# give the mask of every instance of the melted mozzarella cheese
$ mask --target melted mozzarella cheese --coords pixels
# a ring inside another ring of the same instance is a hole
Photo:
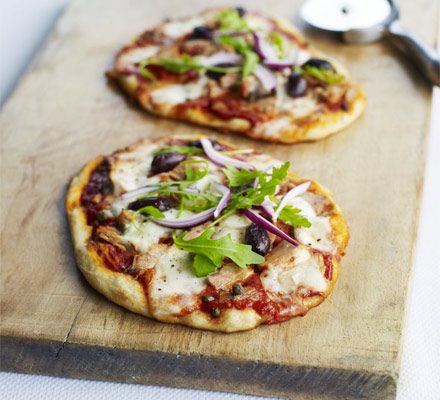
[[[198,190],[201,192],[207,192],[210,188],[213,182],[221,183],[221,178],[215,175],[212,175],[208,173],[205,177],[196,181],[192,184],[191,183],[190,188]]]
[[[307,228],[303,227],[296,227],[294,231],[295,237],[302,243],[310,246],[315,249],[326,252],[334,252],[335,248],[335,245],[331,238],[332,227],[330,223],[329,217],[318,216],[313,208],[305,199],[300,196],[292,198],[288,204],[295,208],[301,209],[301,214],[305,216],[311,223],[311,227]]]
[[[297,287],[302,287],[321,292],[325,292],[327,289],[327,282],[320,271],[316,268],[308,264],[299,265],[294,268],[291,273],[281,274],[281,279],[286,282],[290,280],[295,283]]]
[[[154,90],[151,95],[152,101],[157,104],[161,104],[172,105],[183,103],[188,100],[193,100],[199,98],[203,93],[209,80],[205,76],[201,76],[198,81],[194,83],[180,84],[172,84],[160,89]]]
[[[251,223],[249,219],[243,215],[234,214],[222,221],[221,221],[217,227],[215,232],[211,238],[216,239],[230,234],[232,241],[236,243],[244,243],[245,239],[245,235],[246,229]]]
[[[119,194],[123,192],[130,191],[145,185],[158,182],[160,177],[156,176],[148,178],[147,175],[151,168],[151,163],[153,158],[153,154],[157,149],[157,145],[151,145],[147,148],[139,148],[132,152],[123,153],[119,154],[117,160],[113,166],[110,176],[114,184],[115,190],[115,194]]]
[[[319,104],[316,99],[310,97],[296,98],[297,99],[287,98],[281,105],[280,110],[286,113],[296,119],[300,119],[312,114],[318,110]]]
[[[117,156],[119,160],[124,160],[128,159],[130,160],[134,159],[137,160],[141,160],[146,157],[148,156],[152,156],[155,151],[156,151],[163,146],[153,143],[146,143],[136,147],[133,151],[129,151],[120,153]]]
[[[262,124],[262,128],[267,136],[279,133],[279,131],[295,129],[294,120],[304,118],[317,112],[320,108],[320,104],[314,96],[310,93],[303,97],[291,98],[286,91],[287,77],[281,74],[278,74],[278,81],[276,97],[276,107],[281,115],[280,117]],[[297,54],[302,54],[302,59],[301,64],[309,59],[309,53],[299,49]]]
[[[284,294],[294,293],[301,287],[311,290],[326,292],[328,284],[322,274],[321,269],[320,256],[311,254],[310,250],[303,246],[295,247],[289,244],[283,244],[283,247],[287,248],[288,252],[284,250],[282,258],[276,258],[277,262],[269,264],[267,268],[261,275],[261,281],[265,289],[275,293]]]
[[[161,226],[150,221],[145,223],[138,223],[138,227],[142,232],[138,231],[134,225],[130,223],[127,229],[121,238],[134,245],[137,250],[143,253],[147,252],[149,248],[153,245],[158,243],[159,239],[166,236],[170,236],[172,230]]]
[[[310,52],[306,50],[298,48],[296,65],[301,65],[303,64],[311,58],[312,56]]]
[[[204,19],[200,17],[189,18],[184,20],[178,21],[174,21],[166,23],[164,27],[164,33],[168,36],[172,38],[178,38],[191,32],[195,27],[204,25]]]
[[[263,154],[259,154],[257,155],[253,155],[249,156],[246,160],[246,162],[252,165],[257,169],[262,171],[266,170],[269,166],[280,167],[283,163],[268,156]]]
[[[148,46],[136,48],[125,53],[120,56],[119,61],[123,67],[127,67],[145,60],[154,56],[159,50],[159,46]]]
[[[122,198],[117,198],[112,204],[111,212],[115,218],[116,217],[119,216],[122,211],[122,209],[127,208],[127,204],[128,202],[121,199]]]
[[[191,254],[183,250],[179,250],[175,246],[171,246],[166,253],[161,256],[155,267],[155,275],[149,288],[150,303],[152,304],[154,314],[158,315],[179,313],[183,308],[191,305],[197,300],[198,294],[207,287],[206,278],[197,278],[192,267],[192,259]]]
[[[117,167],[112,170],[111,174],[111,178],[115,186],[115,193],[118,194],[126,191],[130,191],[146,185],[158,182],[159,178],[155,176],[148,178],[147,175],[150,170],[151,166],[152,157],[146,157],[143,161],[138,163],[134,161],[126,161],[118,163]]]
[[[122,239],[134,245],[138,251],[145,253],[153,245],[157,244],[161,238],[170,237],[173,229],[163,227],[151,221],[143,222],[137,221],[136,225],[138,229],[131,223],[127,225],[127,229],[122,236]],[[170,218],[176,218],[180,210],[174,209],[164,212],[165,217]],[[181,218],[187,217],[193,215],[193,213],[189,211],[182,211]]]
[[[287,78],[283,76],[279,75],[279,83],[277,87],[277,98],[276,96],[277,106],[278,110],[283,114],[295,118],[302,118],[307,116],[315,112],[319,106],[319,104],[315,98],[311,97],[311,95],[307,95],[303,97],[292,98],[287,94],[286,89]],[[285,121],[279,124],[284,126],[290,119],[283,117],[279,119]],[[271,128],[276,130],[276,124]]]

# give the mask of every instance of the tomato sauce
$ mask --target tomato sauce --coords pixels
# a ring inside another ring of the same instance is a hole
[[[333,272],[333,265],[332,256],[329,254],[322,254],[325,267],[325,272],[324,274],[325,278],[329,280],[330,281],[332,280]]]
[[[198,108],[203,110],[225,120],[229,120],[235,118],[240,118],[248,120],[252,126],[254,126],[263,120],[257,113],[241,110],[241,105],[239,100],[233,99],[224,96],[221,98],[210,99],[205,97],[184,103],[177,106],[177,118],[183,118],[185,110],[188,108]],[[219,103],[224,104],[225,108],[218,108]]]
[[[105,157],[101,164],[96,167],[90,174],[89,182],[85,186],[82,191],[80,200],[81,204],[86,210],[87,220],[87,224],[93,227],[92,239],[98,227],[102,225],[116,226],[118,222],[113,218],[106,218],[100,221],[98,217],[99,212],[105,208],[106,204],[105,200],[107,195],[113,193],[113,184],[110,178],[111,166],[111,161]],[[133,263],[134,255],[113,245],[108,243],[96,242],[95,244],[98,253],[103,260],[106,266],[113,271],[118,272],[127,272]]]
[[[106,157],[99,166],[97,166],[91,173],[89,181],[85,187],[83,188],[80,200],[81,204],[87,211],[87,224],[95,227],[100,224],[97,218],[98,214],[104,207],[104,201],[106,194],[109,194],[113,192],[113,184],[110,178],[111,163]],[[110,223],[110,221],[106,221],[106,225]]]
[[[349,110],[349,106],[348,102],[344,99],[341,99],[340,101],[333,103],[328,102],[325,104],[327,108],[328,109],[333,112],[342,111],[347,111]]]
[[[324,296],[324,293],[317,291],[309,291],[301,295],[302,298],[307,298],[317,296]]]
[[[250,113],[251,112],[242,111],[238,109],[217,109],[211,108],[210,111],[214,114],[223,119],[228,120],[235,118],[239,118],[248,120],[251,124],[253,126],[255,126],[259,121],[260,123],[261,119],[258,115]]]
[[[174,243],[174,241],[172,237],[162,237],[164,238],[159,238],[159,239],[158,243],[161,244],[167,244],[168,246],[172,246]]]
[[[241,110],[242,105],[244,100],[235,98],[230,94],[221,96],[220,98],[214,98],[210,108],[211,112],[217,115],[222,118],[226,119],[239,118],[247,119],[251,124],[253,126],[262,121],[261,117],[257,112],[253,113],[249,111],[245,111]],[[225,105],[219,108],[218,103]],[[212,106],[216,103],[215,107]]]
[[[214,308],[225,309],[235,308],[239,310],[242,310],[250,308],[254,309],[259,315],[269,317],[265,324],[269,324],[290,319],[290,316],[281,316],[281,311],[284,306],[289,306],[275,302],[268,297],[263,288],[260,279],[259,274],[253,274],[243,283],[243,287],[253,289],[253,292],[251,296],[244,298],[240,296],[228,296],[225,300],[225,296],[221,296],[221,291],[215,289],[211,286],[203,293],[214,296],[214,300],[206,303],[202,302],[196,308],[206,313],[210,314]],[[189,312],[194,312],[194,306],[193,306]]]

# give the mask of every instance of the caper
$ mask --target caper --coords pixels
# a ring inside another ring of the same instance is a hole
[[[113,193],[114,187],[114,186],[110,178],[106,178],[101,184],[99,191],[104,194],[109,194]]]
[[[269,252],[270,248],[270,238],[266,230],[255,224],[250,224],[246,230],[245,235],[245,243],[251,246],[253,251],[260,255],[265,256]]]
[[[106,173],[108,170],[108,168],[110,165],[111,164],[109,159],[105,157],[102,161],[100,165],[96,168],[96,171],[99,173]]]
[[[306,94],[307,90],[307,81],[305,77],[301,74],[299,73],[292,73],[289,77],[287,82],[286,89],[287,92],[289,96],[294,97],[300,97]]]
[[[311,58],[302,65],[302,68],[305,68],[307,66],[315,67],[320,69],[329,70],[333,69],[331,63],[325,60],[316,58]]]
[[[211,316],[214,318],[216,318],[220,317],[221,313],[221,309],[217,307],[213,308],[211,312]]]
[[[210,294],[204,294],[201,299],[202,299],[202,302],[205,303],[211,302],[215,300],[214,296]]]
[[[126,225],[123,223],[122,222],[118,222],[115,227],[116,227],[116,228],[119,232],[123,234],[124,232],[125,234],[126,229]]]
[[[152,174],[156,174],[169,171],[178,165],[178,164],[186,159],[186,155],[184,154],[173,152],[163,152],[165,153],[160,153],[154,156],[151,166]]]
[[[232,286],[232,293],[234,296],[241,295],[245,294],[245,291],[242,285],[238,283]]]
[[[99,222],[103,222],[106,221],[107,217],[105,211],[101,210],[103,211],[99,211],[97,215],[97,219]]]
[[[105,157],[102,162],[103,167],[104,166],[106,166],[110,165],[110,160],[106,157]]]
[[[137,200],[136,200],[128,204],[128,209],[131,210],[136,211],[144,207],[148,206],[152,206],[158,209],[163,212],[164,211],[166,211],[171,208],[170,199],[166,197],[149,197]]]

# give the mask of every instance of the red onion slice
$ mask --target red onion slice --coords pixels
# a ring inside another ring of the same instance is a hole
[[[298,52],[297,49],[292,49],[288,57],[281,59],[275,58],[277,59],[266,59],[264,62],[265,65],[271,68],[278,70],[282,70],[286,68],[290,67],[297,63],[298,56]]]
[[[253,222],[262,228],[276,235],[295,246],[299,246],[299,243],[285,233],[277,227],[271,223],[254,211],[249,209],[244,209],[243,212],[246,216],[248,218]]]
[[[267,217],[271,220],[273,220],[274,216],[274,208],[275,204],[274,202],[270,200],[268,196],[265,196],[264,200],[261,204],[261,209],[262,211],[265,215]]]
[[[203,223],[208,221],[213,218],[216,207],[213,207],[209,209],[197,214],[190,217],[177,219],[152,219],[153,222],[161,226],[176,229],[186,229],[203,224]]]
[[[224,208],[226,208],[227,204],[229,201],[231,197],[231,193],[230,189],[223,185],[214,182],[213,185],[215,189],[222,193],[222,197],[219,202],[214,212],[214,218],[216,218],[220,215]]]
[[[121,199],[124,200],[128,198],[137,197],[153,192],[160,189],[159,187],[155,186],[144,186],[125,193],[120,196]]]
[[[230,164],[238,169],[245,168],[249,170],[253,170],[254,168],[252,165],[244,162],[224,155],[215,150],[210,140],[206,138],[202,138],[201,143],[204,151],[208,158],[215,164],[221,167],[225,167],[226,163]]]
[[[253,35],[255,43],[255,49],[257,53],[263,61],[266,66],[279,70],[289,67],[293,65],[297,62],[298,56],[298,52],[296,48],[292,48],[289,54],[286,58],[280,59],[275,52],[272,46],[267,42],[263,36],[257,33],[253,32]]]
[[[201,60],[201,64],[205,66],[214,66],[218,64],[226,63],[235,64],[240,64],[243,62],[243,58],[240,54],[227,52],[219,52],[203,60]]]
[[[301,184],[293,188],[288,192],[284,195],[274,215],[273,220],[276,221],[281,211],[293,198],[302,194],[306,192],[309,187],[311,183],[312,182],[307,182],[302,184]]]
[[[260,64],[256,64],[254,71],[255,76],[260,80],[265,90],[269,92],[276,88],[277,84],[277,78],[275,74],[267,68]]]
[[[272,60],[277,59],[276,55],[272,47],[267,42],[264,38],[263,36],[258,33],[254,32],[252,32],[253,38],[254,36],[255,46],[255,50],[256,52],[263,61],[267,59],[268,59]]]

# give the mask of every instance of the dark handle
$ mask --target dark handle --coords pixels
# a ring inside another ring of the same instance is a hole
[[[395,20],[388,25],[385,30],[385,34],[389,36],[396,45],[410,56],[419,69],[433,85],[440,86],[440,57],[434,49],[426,44],[401,25],[400,20]]]

